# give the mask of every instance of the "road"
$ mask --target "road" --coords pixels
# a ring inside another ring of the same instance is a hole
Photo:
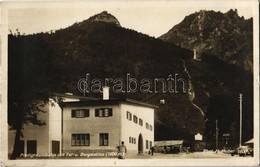
[[[230,159],[236,159],[241,160],[252,158],[251,156],[241,157],[237,156],[239,155],[233,156],[232,156],[229,154],[225,154],[221,152],[217,153],[210,151],[208,152],[202,152],[186,153],[172,154],[154,153],[154,155],[153,156],[146,153],[139,155],[135,154],[131,154],[127,153],[126,158],[127,159],[205,159],[203,158],[210,159],[215,159],[219,158]],[[102,154],[94,156],[86,156],[87,154],[86,152],[86,155],[72,156],[68,156],[48,157],[24,157],[20,159],[117,159],[117,155],[116,154],[112,156],[105,156]]]
[[[141,155],[133,154],[132,155],[128,154],[125,159],[119,159],[115,156],[111,157],[106,157],[102,156],[98,157],[79,157],[81,156],[75,157],[57,157],[49,158],[53,160],[46,160],[46,158],[36,158],[41,161],[30,161],[34,158],[23,158],[23,160],[27,159],[29,161],[8,161],[8,166],[17,166],[17,164],[22,162],[24,166],[69,166],[114,166],[257,166],[258,162],[254,160],[257,158],[248,156],[246,157],[233,156],[233,157],[229,154],[209,152],[197,152],[193,153],[166,154],[156,153],[153,156],[146,154]]]
[[[243,159],[252,158],[251,156],[244,157],[234,156],[233,157],[229,154],[225,154],[220,152],[219,153],[211,152],[195,152],[193,153],[184,153],[174,154],[170,154],[154,153],[154,155],[153,156],[145,154],[146,155],[128,155],[127,158],[132,159],[163,159],[186,158],[193,158],[197,159],[202,158],[231,158],[235,159],[239,158],[240,159],[245,158]]]

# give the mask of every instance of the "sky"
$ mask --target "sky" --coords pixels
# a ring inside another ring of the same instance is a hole
[[[8,11],[8,28],[15,32],[16,28],[22,33],[29,34],[48,31],[68,27],[76,22],[80,22],[87,19],[92,16],[103,11],[106,11],[115,16],[123,27],[135,30],[151,36],[157,37],[167,32],[175,25],[179,23],[188,15],[201,10],[208,10],[221,11],[223,14],[231,9],[237,9],[239,16],[243,16],[246,19],[253,17],[252,4],[241,1],[217,1],[193,0],[187,1],[170,0],[166,1],[90,1],[77,1],[74,3],[62,3],[58,4],[52,3],[28,3],[17,6],[13,5]]]

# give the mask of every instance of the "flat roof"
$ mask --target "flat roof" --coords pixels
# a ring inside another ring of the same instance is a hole
[[[157,147],[169,146],[178,145],[182,145],[183,144],[183,140],[164,140],[162,141],[154,141],[154,146]]]
[[[112,99],[106,100],[100,99],[79,101],[67,102],[61,102],[61,106],[63,107],[70,106],[87,106],[104,105],[116,105],[121,103],[125,103],[134,104],[139,106],[143,106],[151,108],[159,108],[158,106],[143,102],[131,99],[126,98],[123,98],[119,99]]]

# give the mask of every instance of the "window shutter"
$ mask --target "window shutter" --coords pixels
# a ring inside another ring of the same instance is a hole
[[[76,110],[71,110],[71,116],[72,118],[76,117]]]
[[[109,108],[109,116],[110,116],[114,115],[112,113],[112,108]]]
[[[89,110],[87,109],[85,110],[84,111],[84,117],[89,117]]]
[[[98,117],[99,115],[99,109],[95,109],[95,117]]]

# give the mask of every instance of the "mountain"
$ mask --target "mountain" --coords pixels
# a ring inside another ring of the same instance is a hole
[[[112,15],[107,12],[108,11],[103,11],[103,12],[93,16],[88,19],[88,21],[95,22],[104,22],[114,24],[118,26],[120,26],[120,24],[118,20]]]
[[[33,95],[33,90],[40,90],[59,92],[71,92],[75,94],[82,95],[77,86],[78,82],[81,78],[85,78],[87,73],[93,78],[99,78],[103,81],[107,78],[115,79],[120,78],[125,81],[128,74],[135,79],[141,84],[141,80],[145,78],[151,81],[151,92],[145,92],[139,91],[128,93],[119,93],[111,91],[110,97],[114,98],[119,97],[127,97],[157,105],[160,107],[155,113],[155,140],[178,139],[185,139],[189,140],[193,139],[195,134],[200,133],[205,135],[208,141],[213,141],[214,135],[212,131],[215,119],[218,118],[220,123],[220,135],[224,133],[232,133],[235,139],[238,131],[238,111],[237,97],[239,93],[244,93],[245,122],[245,131],[244,139],[252,138],[252,117],[253,113],[252,100],[252,74],[239,67],[230,64],[215,56],[204,54],[201,55],[201,60],[194,60],[192,51],[181,47],[174,44],[150,37],[147,35],[129,29],[123,28],[114,16],[106,12],[102,12],[86,20],[63,29],[58,30],[53,33],[42,33],[31,35],[22,35],[10,34],[8,38],[9,75],[9,101],[15,101],[12,98]],[[164,92],[164,86],[161,82],[171,76],[178,76],[178,81],[176,87],[177,91],[171,92],[168,91]],[[92,93],[86,95],[96,97],[101,97],[101,93]],[[161,104],[159,100],[164,100],[166,104]],[[154,83],[156,78],[161,81]]]
[[[247,116],[247,120],[253,120],[253,89],[252,77],[253,65],[253,29],[252,18],[247,20],[237,15],[237,10],[231,10],[224,14],[220,12],[202,10],[185,17],[183,21],[171,29],[166,33],[158,38],[164,41],[172,43],[192,51],[196,54],[196,58],[192,60],[186,60],[186,65],[189,72],[195,96],[194,103],[206,112],[205,117],[205,124],[204,139],[213,145],[215,121],[216,119],[221,120],[220,128],[223,133],[229,133],[233,136],[238,136],[238,132],[232,131],[239,126],[238,105],[238,94],[242,93],[244,96],[244,102],[248,106],[243,109]],[[253,128],[252,122],[244,126],[252,130]],[[235,143],[239,139],[235,137],[232,142]]]
[[[246,70],[253,71],[253,18],[245,19],[239,16],[236,10],[230,10],[225,13],[218,12],[202,10],[185,17],[183,21],[177,25],[176,25],[166,33],[159,37],[161,39],[165,41],[170,42],[185,48],[192,50],[196,50],[197,54],[200,55],[204,53],[215,55],[219,58],[231,64],[234,64],[243,68]]]

